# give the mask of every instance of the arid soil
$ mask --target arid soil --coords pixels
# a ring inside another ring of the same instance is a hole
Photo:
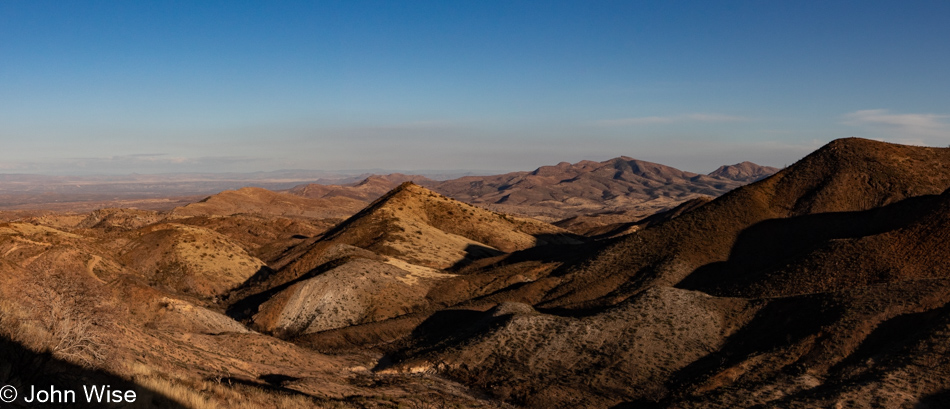
[[[107,382],[136,390],[142,397],[133,407],[358,408],[557,407],[634,408],[940,408],[950,406],[950,240],[950,149],[897,145],[853,138],[834,141],[781,171],[744,163],[699,175],[628,158],[544,167],[532,172],[438,182],[409,175],[373,177],[349,186],[302,185],[283,193],[253,187],[225,192],[169,210],[108,208],[87,211],[18,210],[0,215],[0,383],[19,387]]]

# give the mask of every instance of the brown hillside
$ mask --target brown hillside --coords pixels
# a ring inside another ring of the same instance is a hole
[[[289,190],[289,193],[304,197],[327,199],[339,197],[345,197],[367,202],[373,201],[405,182],[427,183],[435,182],[423,176],[415,175],[406,175],[398,173],[383,175],[372,175],[357,183],[349,185],[335,185],[309,184],[297,186]]]
[[[85,279],[98,282],[105,282],[116,278],[121,272],[121,268],[109,252],[98,246],[93,239],[43,226],[26,223],[0,223],[0,258],[12,268],[23,270],[43,270],[72,269],[71,273],[79,275]]]
[[[633,216],[632,212],[624,212],[578,216],[553,223],[557,226],[567,228],[574,232],[596,239],[602,239],[622,236],[664,222],[700,207],[713,199],[706,196],[688,200],[671,209],[637,217]],[[622,221],[607,224],[603,221],[620,220]]]
[[[701,293],[669,288],[653,288],[596,315],[581,318],[563,317],[538,313],[524,303],[503,303],[484,314],[447,310],[435,315],[417,329],[422,345],[407,353],[415,357],[398,363],[396,369],[413,372],[436,370],[491,391],[496,396],[511,402],[532,407],[584,406],[609,407],[632,398],[659,397],[662,389],[657,383],[712,350],[720,348],[734,331],[751,318],[755,308],[744,300],[715,298]],[[456,329],[455,333],[446,337],[447,329]]]
[[[106,232],[126,231],[140,228],[157,222],[163,219],[164,215],[156,211],[133,209],[106,208],[95,210],[85,217],[76,227],[79,229],[94,229]]]
[[[733,165],[729,165],[721,166],[708,175],[713,177],[729,179],[742,182],[750,183],[760,180],[778,172],[778,168],[757,165],[751,162],[746,161]]]
[[[950,238],[950,188],[939,196],[923,196],[907,199],[884,207],[858,212],[829,213],[766,221],[748,228],[740,235],[728,260],[721,263],[713,263],[698,270],[680,284],[684,287],[701,289],[707,292],[751,297],[774,296],[833,291],[875,284],[908,280],[950,278],[950,250],[945,244]],[[792,247],[788,243],[801,243]]]
[[[258,313],[252,318],[256,328],[283,337],[306,334],[382,320],[407,314],[427,306],[425,296],[433,281],[452,276],[437,271],[390,259],[379,261],[362,258],[357,258],[309,278],[297,282],[272,296],[258,308]]]
[[[243,319],[252,318],[257,328],[283,336],[306,334],[397,317],[429,307],[428,294],[434,286],[454,276],[437,270],[467,264],[477,259],[550,244],[579,243],[573,236],[558,228],[538,221],[507,216],[449,199],[412,183],[405,183],[322,236],[307,241],[288,251],[284,259],[271,264],[278,271],[253,279],[230,297],[232,315]]]
[[[732,342],[681,370],[667,382],[666,387],[676,392],[659,401],[644,399],[632,401],[622,407],[632,408],[652,404],[663,407],[708,408],[765,407],[788,408],[835,407],[943,407],[950,371],[947,343],[950,326],[950,285],[947,280],[912,280],[827,293],[772,299],[758,311],[755,318],[734,334]]]
[[[492,300],[516,299],[554,284],[551,297],[569,287],[577,291],[541,304],[537,311],[526,305],[503,304],[487,315],[461,310],[440,312],[416,329],[409,345],[394,355],[400,361],[392,369],[403,371],[429,370],[457,377],[511,402],[539,408],[556,406],[643,407],[931,407],[944,401],[950,367],[945,344],[950,329],[947,240],[950,236],[949,149],[917,148],[851,139],[834,142],[776,176],[741,189],[609,245],[586,266],[491,294]],[[594,301],[563,305],[565,299],[599,296]],[[676,283],[688,289],[712,292],[714,296],[667,287]],[[585,273],[597,278],[576,283]],[[652,338],[641,338],[640,328]]]
[[[733,191],[711,202],[668,222],[626,237],[608,248],[589,261],[586,266],[570,273],[567,283],[549,295],[549,305],[571,305],[599,299],[596,303],[615,302],[603,297],[609,294],[622,298],[652,284],[673,285],[704,265],[727,260],[740,234],[746,229],[765,220],[830,212],[862,211],[893,203],[909,197],[939,194],[950,185],[950,149],[905,146],[854,138],[835,140],[772,177]],[[834,231],[815,230],[818,237],[833,238]],[[787,252],[796,246],[810,246],[811,241],[788,243]]]
[[[267,263],[277,260],[290,248],[312,237],[316,237],[343,220],[339,219],[315,219],[299,217],[282,217],[258,215],[242,214],[224,217],[198,216],[174,220],[178,223],[206,228],[221,234],[240,246],[251,255]]]
[[[613,212],[634,212],[633,217],[621,221],[630,222],[659,211],[667,210],[688,199],[702,196],[715,197],[737,187],[773,174],[778,169],[756,165],[750,162],[721,167],[711,175],[701,175],[683,171],[664,165],[622,157],[603,162],[583,161],[574,164],[563,162],[553,166],[543,166],[531,172],[517,172],[488,176],[470,176],[444,181],[435,181],[422,176],[401,174],[373,175],[358,183],[347,185],[306,184],[294,187],[288,192],[302,197],[328,199],[345,197],[368,202],[378,198],[403,182],[411,181],[452,198],[498,211],[534,217],[548,222],[593,213],[604,215]],[[600,221],[601,226],[612,221]]]
[[[451,199],[407,181],[366,208],[330,231],[319,241],[310,246],[323,248],[331,244],[349,244],[403,260],[416,265],[434,268],[447,268],[467,260],[519,250],[551,242],[573,241],[562,229],[535,220],[513,217],[493,212]],[[299,260],[307,266],[295,266],[301,273],[316,266],[303,260]]]
[[[239,214],[253,214],[279,216],[299,216],[317,218],[334,218],[347,217],[365,206],[366,202],[354,199],[340,197],[331,199],[310,199],[290,194],[274,192],[266,189],[248,187],[242,189],[225,191],[207,198],[199,202],[176,208],[169,214],[173,217],[206,216],[225,216]]]
[[[950,375],[947,343],[950,326],[950,285],[947,280],[913,280],[826,293],[756,300],[715,297],[692,291],[654,286],[598,313],[572,316],[546,314],[519,303],[503,303],[487,313],[465,310],[446,310],[434,315],[414,331],[414,343],[393,356],[399,361],[386,369],[404,372],[433,371],[460,378],[507,401],[533,408],[587,406],[633,408],[643,407],[740,408],[775,407],[791,408],[853,406],[913,407],[919,401],[938,401]]]
[[[160,223],[130,232],[114,244],[120,254],[119,259],[139,274],[147,279],[150,285],[182,293],[204,297],[219,295],[239,285],[256,273],[264,266],[263,261],[251,256],[238,245],[232,242],[225,236],[208,229],[174,223]]]
[[[393,375],[378,378],[366,369],[376,362],[360,354],[332,358],[272,337],[250,332],[242,325],[190,297],[171,296],[163,284],[152,286],[136,272],[111,259],[113,251],[155,232],[135,231],[116,235],[119,242],[100,247],[96,239],[26,223],[2,223],[0,229],[0,331],[2,382],[25,389],[53,382],[57,388],[106,383],[125,389],[134,389],[142,407],[283,407],[287,408],[332,407],[382,407],[418,405],[435,398],[457,407],[494,407],[457,384],[436,378]],[[162,252],[163,240],[142,239],[144,246],[159,244],[158,251]],[[232,246],[225,250],[230,254],[241,254]],[[175,227],[164,226],[154,230],[169,230]],[[207,231],[203,234],[221,240]]]
[[[614,210],[636,210],[654,212],[669,209],[683,201],[701,196],[718,196],[748,182],[745,178],[731,179],[731,173],[741,176],[740,172],[722,172],[715,176],[701,175],[683,171],[667,166],[626,157],[620,157],[603,162],[583,161],[573,164],[563,162],[555,166],[543,166],[532,172],[515,172],[501,175],[464,177],[431,185],[432,189],[456,199],[502,211],[561,219],[586,213]],[[772,168],[760,167],[750,163],[745,171],[762,173],[763,177]]]

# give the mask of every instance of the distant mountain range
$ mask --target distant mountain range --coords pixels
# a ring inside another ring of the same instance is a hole
[[[722,167],[710,175],[712,179],[691,181],[685,179],[699,176],[664,166],[623,158],[598,163],[605,166],[618,160],[661,168],[669,175],[645,173],[621,175],[613,182],[609,171],[597,172],[598,162],[583,161],[575,165],[563,164],[539,168],[534,172],[517,172],[491,176],[465,176],[450,180],[465,173],[460,171],[429,172],[424,175],[376,174],[345,172],[295,170],[243,173],[206,173],[58,176],[19,174],[0,174],[0,210],[31,209],[73,209],[92,210],[97,208],[131,206],[161,210],[167,210],[200,196],[247,187],[257,187],[277,191],[290,189],[293,194],[310,198],[348,197],[368,203],[405,181],[412,181],[453,197],[499,210],[538,217],[551,221],[588,212],[622,209],[631,210],[631,202],[639,206],[639,217],[672,206],[695,195],[715,196],[739,185],[773,173],[775,169],[747,163]],[[681,192],[674,192],[672,186],[661,190],[652,189],[661,184],[683,184]],[[569,203],[558,199],[580,194]],[[567,180],[578,176],[582,178],[572,183]],[[538,189],[537,183],[545,184],[544,189]]]
[[[708,175],[693,174],[664,165],[623,157],[601,162],[583,161],[573,164],[565,162],[552,166],[544,166],[530,172],[517,172],[488,176],[470,176],[444,181],[436,181],[423,176],[396,174],[381,176],[373,176],[353,185],[333,186],[310,184],[291,188],[291,193],[311,198],[349,197],[364,200],[372,200],[405,181],[411,181],[458,200],[495,210],[535,217],[545,220],[553,221],[583,214],[623,211],[639,211],[643,216],[671,208],[684,201],[702,196],[715,197],[744,184],[761,179],[775,173],[779,169],[756,165],[750,162],[721,167]]]
[[[822,407],[944,408],[950,400],[950,173],[950,148],[914,147],[850,138],[831,142],[780,172],[746,163],[699,175],[629,158],[542,167],[534,171],[440,182],[409,175],[373,176],[346,186],[303,185],[283,193],[252,187],[223,192],[168,211],[110,209],[25,216],[0,212],[0,342],[1,382],[21,388],[40,381],[76,385],[96,379],[128,383],[153,406],[174,407],[168,399],[204,407],[406,407],[805,408]],[[557,223],[575,228],[598,216],[617,222],[579,236],[558,225],[485,208],[505,205],[570,211],[549,205],[575,197],[584,209],[602,209],[663,199],[680,205],[637,221],[619,222],[633,214],[621,210],[572,217]],[[466,203],[435,191],[441,187],[478,204]]]

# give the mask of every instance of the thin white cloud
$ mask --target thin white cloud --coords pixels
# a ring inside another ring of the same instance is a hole
[[[862,127],[873,132],[882,132],[906,142],[922,142],[929,141],[933,144],[933,138],[939,138],[943,141],[950,137],[950,123],[945,121],[950,115],[932,114],[894,114],[885,109],[873,109],[869,110],[861,110],[849,113],[843,116],[843,124]]]
[[[658,116],[636,117],[613,119],[600,120],[595,123],[596,125],[606,127],[665,124],[689,122],[738,122],[749,121],[749,118],[744,117],[712,113],[693,113],[668,116]]]

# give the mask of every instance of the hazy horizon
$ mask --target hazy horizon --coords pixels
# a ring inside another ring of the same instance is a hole
[[[0,2],[0,173],[61,174],[103,174],[272,171],[282,169],[475,170],[498,173],[554,164],[628,156],[701,174],[742,160],[775,167],[787,166],[830,140],[852,136],[909,144],[944,146],[950,143],[949,58],[939,38],[950,38],[950,3],[829,2],[813,5],[743,2],[557,2],[540,4],[528,2],[340,2],[222,3],[70,2]]]
[[[261,171],[176,171],[146,172],[132,171],[128,172],[121,170],[113,172],[104,172],[100,170],[86,170],[73,168],[59,172],[52,171],[42,172],[22,172],[0,171],[0,175],[23,175],[53,177],[116,177],[178,175],[194,175],[203,174],[223,176],[231,174],[245,177],[258,174],[265,175],[274,175],[298,173],[310,173],[316,178],[323,177],[328,179],[335,178],[343,178],[364,175],[382,175],[398,173],[410,175],[433,176],[449,176],[453,178],[464,176],[485,176],[515,172],[529,172],[543,166],[552,166],[564,162],[575,164],[582,161],[593,161],[600,162],[630,155],[620,155],[616,157],[601,159],[583,159],[576,161],[563,161],[540,164],[528,168],[512,169],[400,169],[384,168],[350,169],[280,169]],[[701,174],[707,174],[716,170],[721,166],[736,165],[742,162],[723,163],[707,170],[695,171],[687,169],[679,169],[689,172]],[[639,158],[631,158],[669,166],[668,164]],[[773,166],[763,164],[755,163],[764,166]],[[780,168],[787,165],[775,166]]]

